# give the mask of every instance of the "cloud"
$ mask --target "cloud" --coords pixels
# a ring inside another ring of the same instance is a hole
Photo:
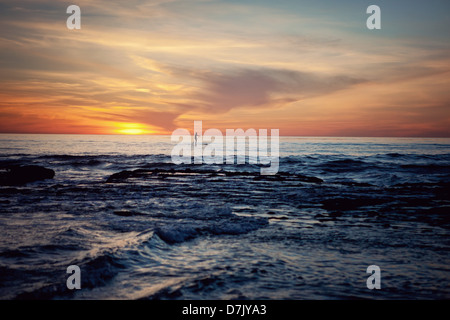
[[[338,117],[343,124],[363,134],[371,121],[399,119],[392,128],[382,127],[387,132],[393,132],[403,124],[414,130],[432,130],[434,124],[441,129],[443,119],[448,119],[449,49],[447,32],[436,32],[425,37],[410,32],[409,37],[396,37],[394,28],[384,28],[381,34],[367,31],[363,23],[346,19],[356,7],[344,4],[336,7],[331,0],[326,7],[311,0],[307,7],[298,2],[187,0],[76,1],[82,10],[82,29],[74,32],[65,27],[67,2],[60,0],[0,0],[0,110],[3,121],[0,131],[61,130],[83,128],[92,132],[116,132],[120,122],[139,123],[169,131],[187,119],[203,116],[217,122],[252,125],[280,118],[279,127],[291,126],[295,134],[300,119],[310,128],[323,128],[324,121],[335,121]],[[413,108],[420,101],[420,106],[442,106],[419,111]],[[428,21],[444,23],[445,9],[441,15]],[[421,127],[421,121],[427,120],[427,128]],[[418,31],[417,24],[411,23],[412,30]]]
[[[93,133],[103,133],[96,124],[83,124],[73,119],[67,119],[67,117],[63,115],[54,115],[51,117],[39,113],[38,109],[37,107],[35,113],[4,112],[0,111],[0,132],[5,133],[59,133],[74,134],[86,132]]]
[[[174,120],[182,113],[174,112],[156,111],[149,109],[144,109],[128,109],[121,112],[102,112],[95,115],[87,115],[86,117],[90,119],[106,121],[116,121],[134,123],[139,123],[148,125],[166,130],[173,131],[176,127]]]
[[[281,69],[240,69],[233,72],[221,73],[200,74],[196,76],[203,81],[205,86],[202,91],[195,94],[194,98],[198,99],[203,107],[203,111],[217,113],[226,112],[234,108],[243,107],[268,107],[285,103],[289,103],[320,95],[325,95],[365,82],[365,80],[343,75],[326,75],[315,73]]]

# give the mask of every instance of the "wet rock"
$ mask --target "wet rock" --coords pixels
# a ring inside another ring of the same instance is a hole
[[[144,213],[137,212],[125,210],[118,210],[120,211],[115,211],[113,212],[114,214],[119,216],[126,217],[136,216],[145,215]]]
[[[107,183],[119,182],[123,182],[132,175],[132,172],[130,171],[125,170],[117,173],[112,174],[107,180]]]
[[[0,173],[0,185],[5,186],[22,185],[31,182],[48,179],[52,179],[55,174],[54,170],[46,168],[41,166],[33,165],[26,165],[24,166],[12,166],[7,168]]]
[[[358,209],[358,208],[362,207],[375,206],[379,205],[384,204],[390,200],[386,199],[365,198],[333,198],[329,199],[326,199],[322,201],[323,208],[330,211],[337,210],[345,211]]]
[[[302,174],[298,174],[296,175],[295,175],[297,179],[301,181],[301,182],[318,183],[318,184],[323,183],[323,180],[319,178],[310,176],[300,175]]]
[[[366,187],[373,187],[374,185],[367,183],[363,183],[352,181],[342,181],[344,182],[339,182],[339,184],[347,186]]]

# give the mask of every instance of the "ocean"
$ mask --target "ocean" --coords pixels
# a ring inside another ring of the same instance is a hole
[[[168,136],[96,135],[53,135],[1,134],[0,139],[0,169],[18,165],[38,165],[55,171],[54,178],[17,185],[0,185],[0,299],[334,299],[450,299],[450,259],[450,139],[420,138],[372,138],[280,137],[280,154],[279,171],[276,175],[261,175],[256,164],[173,164],[170,155],[175,144]],[[66,284],[68,277],[67,266],[80,266],[81,289],[69,290]],[[367,268],[372,265],[380,266],[380,289],[369,289]]]

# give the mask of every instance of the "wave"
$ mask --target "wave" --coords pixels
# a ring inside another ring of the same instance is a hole
[[[188,212],[183,215],[185,221],[174,224],[169,223],[156,228],[155,233],[164,241],[170,244],[182,242],[192,239],[201,235],[237,235],[247,233],[258,229],[268,224],[267,218],[240,216],[233,214],[229,207],[219,208],[207,207],[203,207]],[[176,216],[180,219],[180,214]]]
[[[0,291],[0,297],[10,299],[57,299],[74,298],[75,293],[68,290],[65,285],[66,276],[65,269],[70,265],[78,265],[82,271],[81,287],[87,289],[93,289],[109,285],[118,274],[152,263],[152,255],[166,246],[170,246],[191,240],[200,237],[211,237],[225,235],[238,235],[259,229],[268,225],[268,219],[260,217],[241,216],[233,213],[231,208],[205,205],[201,206],[197,203],[188,203],[178,206],[176,211],[159,216],[146,214],[132,215],[125,215],[124,218],[136,218],[147,219],[150,227],[141,232],[135,231],[114,231],[114,228],[98,230],[92,227],[66,228],[52,237],[49,244],[30,245],[2,251],[0,255],[0,268],[2,272],[0,280],[9,275],[16,279],[16,286],[19,292],[8,292]],[[27,266],[41,266],[30,273],[26,273]],[[17,285],[17,278],[24,282],[22,287]]]
[[[446,172],[450,172],[450,166],[447,164],[440,164],[430,163],[428,164],[403,164],[402,163],[401,168],[408,169],[412,169],[431,170],[437,170]]]
[[[331,173],[352,172],[360,172],[368,170],[375,170],[381,168],[375,163],[362,160],[349,158],[344,158],[346,159],[342,159],[322,161],[314,166],[321,169],[326,173]]]

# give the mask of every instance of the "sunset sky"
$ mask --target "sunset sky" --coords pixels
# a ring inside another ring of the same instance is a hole
[[[290,1],[246,0],[149,0],[109,1],[0,0],[0,133],[152,134],[169,134],[177,128],[193,129],[193,120],[203,120],[203,128],[278,128],[281,135],[320,136],[395,136],[450,137],[450,0],[417,1],[413,0],[295,0]],[[367,6],[375,4],[381,8],[382,30],[370,30],[366,28]],[[68,30],[66,9],[71,3],[81,7],[81,30]]]

